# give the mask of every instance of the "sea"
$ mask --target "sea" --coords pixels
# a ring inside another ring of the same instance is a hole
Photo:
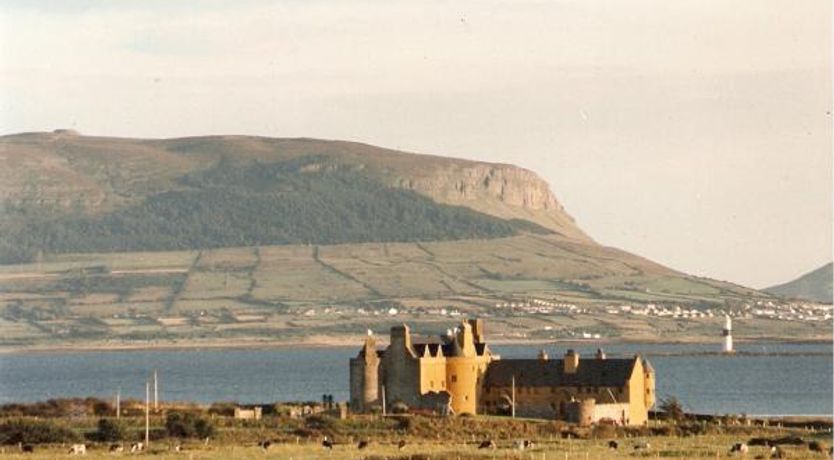
[[[169,401],[267,403],[290,401],[320,401],[323,395],[333,395],[336,400],[348,400],[348,360],[358,352],[359,347],[300,347],[282,348],[143,350],[86,352],[28,352],[0,354],[0,403],[43,401],[52,398],[94,396],[110,400],[118,390],[124,398],[144,399],[146,382],[155,369],[159,375],[159,399]],[[714,354],[719,345],[607,343],[603,345],[608,357],[644,355],[656,370],[658,398],[676,397],[691,412],[706,414],[742,414],[764,416],[789,415],[832,415],[832,345],[817,343],[761,343],[737,343],[737,355]],[[588,342],[544,346],[520,345],[490,345],[491,349],[503,358],[532,358],[543,348],[554,359],[571,347],[590,359],[600,345]]]

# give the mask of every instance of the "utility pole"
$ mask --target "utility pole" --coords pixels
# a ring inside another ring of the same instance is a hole
[[[511,412],[512,418],[515,418],[516,414],[516,398],[515,381],[515,377],[513,374],[511,382]]]
[[[383,416],[387,414],[386,409],[386,392],[385,387],[386,386],[382,385],[382,412]]]
[[[150,407],[150,382],[146,381],[146,385],[145,418],[145,449],[147,449],[149,444],[149,429]]]
[[[116,394],[115,398],[115,402],[116,418],[120,419],[121,410],[120,407],[120,388],[118,388]]]
[[[153,376],[153,380],[154,402],[154,412],[158,412],[158,374],[157,369],[154,369]]]

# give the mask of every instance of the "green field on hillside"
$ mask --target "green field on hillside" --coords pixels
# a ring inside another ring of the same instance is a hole
[[[0,266],[0,346],[21,346],[82,343],[105,345],[261,342],[336,342],[355,339],[368,328],[380,329],[401,321],[443,330],[455,320],[450,314],[489,317],[491,337],[496,340],[542,340],[571,339],[583,331],[618,340],[682,340],[713,335],[718,319],[691,321],[668,318],[619,317],[604,314],[606,306],[650,302],[694,308],[721,308],[768,297],[761,293],[730,284],[682,275],[636,256],[624,257],[617,250],[596,246],[581,249],[575,242],[555,236],[524,235],[510,238],[414,243],[374,243],[343,245],[289,245],[190,251],[56,255],[34,264]],[[788,337],[796,333],[811,339],[827,333],[814,325],[792,324],[752,319],[744,330],[749,337]],[[525,312],[507,305],[530,304],[531,300],[577,306],[580,311]]]

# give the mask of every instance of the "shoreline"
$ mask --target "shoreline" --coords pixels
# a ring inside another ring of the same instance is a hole
[[[293,341],[242,340],[230,341],[216,341],[198,342],[194,341],[151,343],[80,343],[14,346],[0,346],[0,355],[17,354],[30,354],[64,352],[93,353],[101,352],[146,351],[210,350],[263,349],[278,349],[304,347],[309,348],[357,348],[361,346],[362,337],[328,338],[314,336],[307,340]],[[680,340],[672,341],[656,339],[626,340],[521,340],[506,339],[489,341],[490,345],[505,345],[534,346],[566,344],[572,345],[585,344],[605,345],[610,344],[677,345],[705,345],[714,344],[718,346],[716,342],[694,338],[690,340]],[[789,344],[832,345],[832,339],[755,338],[746,340],[736,340],[736,344],[756,343]],[[719,352],[701,351],[694,351],[690,353],[665,353],[671,355],[764,356],[782,354],[794,355],[797,353],[738,352],[728,355]],[[380,344],[388,343],[380,340]]]

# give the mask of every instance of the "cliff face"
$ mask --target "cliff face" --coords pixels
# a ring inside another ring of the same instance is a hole
[[[532,171],[510,165],[478,163],[449,165],[444,168],[432,168],[428,173],[414,176],[394,178],[392,185],[418,192],[442,203],[469,207],[480,212],[505,218],[530,220],[565,236],[586,241],[590,241],[570,217],[551,191],[549,185]]]
[[[221,164],[233,165],[248,162],[268,163],[294,161],[301,165],[299,174],[323,168],[345,165],[386,185],[413,191],[439,203],[465,207],[500,218],[528,220],[569,238],[585,242],[591,241],[577,226],[552,193],[547,183],[532,172],[512,165],[486,163],[435,156],[410,154],[357,143],[308,139],[279,139],[241,136],[218,136],[154,140],[90,137],[61,130],[51,133],[30,133],[0,137],[0,209],[30,209],[91,214],[104,213],[140,202],[151,195],[182,188],[180,177]]]

